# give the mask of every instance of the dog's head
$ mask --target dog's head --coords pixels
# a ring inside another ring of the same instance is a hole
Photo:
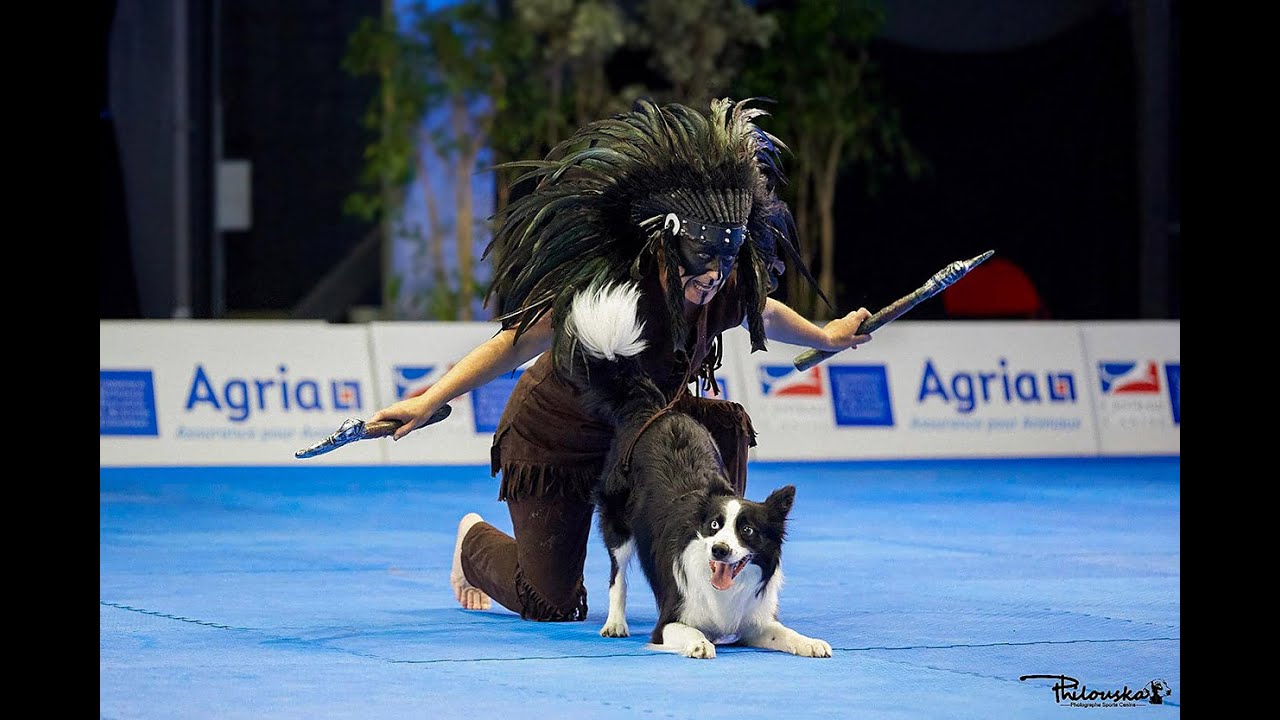
[[[782,546],[786,533],[786,521],[794,501],[795,486],[789,485],[772,492],[763,503],[727,495],[709,495],[703,505],[700,526],[695,543],[705,549],[709,580],[716,589],[727,590],[750,564],[760,569],[759,583],[767,583],[779,566]]]

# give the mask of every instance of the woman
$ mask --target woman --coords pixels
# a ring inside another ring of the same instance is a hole
[[[496,255],[492,297],[497,298],[502,330],[468,354],[426,392],[377,411],[369,421],[400,420],[396,441],[419,427],[440,406],[540,356],[516,384],[494,436],[490,471],[501,476],[499,498],[507,503],[515,537],[510,537],[471,512],[459,524],[450,578],[457,599],[465,609],[488,609],[491,598],[527,619],[546,621],[583,620],[588,612],[582,575],[593,509],[590,494],[610,445],[612,428],[589,414],[555,369],[568,360],[573,346],[562,329],[573,294],[597,282],[637,282],[647,348],[640,356],[642,365],[679,408],[701,419],[715,437],[739,492],[744,491],[747,450],[755,441],[749,418],[738,403],[693,397],[686,391],[692,381],[714,389],[723,331],[741,325],[749,331],[753,351],[764,348],[766,339],[831,351],[855,348],[871,338],[856,331],[869,314],[864,308],[818,327],[769,295],[785,267],[777,252],[799,264],[790,210],[777,196],[779,141],[753,123],[764,111],[726,100],[713,101],[708,116],[678,104],[662,106],[641,99],[630,112],[586,125],[542,160],[509,164],[530,169],[520,181],[537,182],[533,190],[508,205],[486,255]]]

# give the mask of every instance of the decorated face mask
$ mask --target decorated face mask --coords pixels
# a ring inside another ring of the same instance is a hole
[[[718,279],[726,279],[732,269],[746,236],[745,225],[733,225],[681,218],[674,213],[668,213],[664,220],[664,230],[671,235],[678,250],[679,261],[684,275],[691,277],[699,277],[718,270]]]

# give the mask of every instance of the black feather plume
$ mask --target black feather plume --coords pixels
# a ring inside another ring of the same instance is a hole
[[[676,251],[660,219],[669,212],[710,222],[728,222],[747,226],[747,237],[737,263],[753,349],[765,347],[761,311],[785,266],[782,255],[817,289],[817,284],[799,258],[791,212],[774,191],[784,180],[779,157],[786,145],[754,124],[768,112],[749,106],[754,99],[713,101],[708,115],[679,104],[661,105],[641,98],[630,111],[585,125],[540,160],[505,163],[499,167],[524,170],[515,183],[534,182],[534,190],[514,200],[497,217],[497,229],[483,256],[494,261],[493,281],[487,301],[494,300],[502,328],[516,328],[518,336],[551,311],[557,337],[573,295],[595,282],[618,282],[649,271],[667,273],[673,342],[681,343],[686,333]]]

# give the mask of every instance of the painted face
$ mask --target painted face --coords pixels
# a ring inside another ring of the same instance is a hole
[[[746,226],[707,222],[695,220],[683,221],[674,213],[669,213],[664,220],[664,229],[671,234],[677,247],[681,269],[681,280],[686,300],[694,304],[701,305],[710,301],[729,276],[746,236]]]

